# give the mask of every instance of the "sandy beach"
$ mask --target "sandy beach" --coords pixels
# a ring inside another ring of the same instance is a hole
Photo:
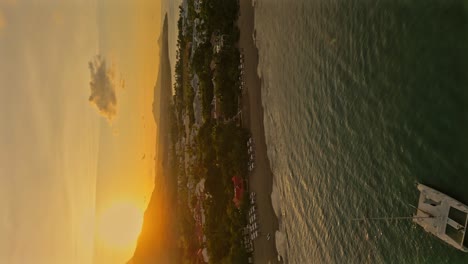
[[[275,231],[278,230],[278,220],[274,212],[271,201],[273,178],[267,154],[267,145],[266,147],[263,119],[263,111],[261,93],[261,81],[257,73],[258,59],[258,51],[253,40],[252,35],[254,31],[254,9],[251,0],[240,0],[240,16],[238,22],[240,30],[240,40],[239,45],[245,56],[245,71],[244,75],[245,85],[245,90],[243,96],[243,125],[250,129],[255,145],[255,168],[249,179],[249,190],[257,193],[257,212],[260,234],[258,238],[254,240],[254,259],[255,263],[279,263],[277,256],[278,256],[275,244]],[[267,233],[271,234],[271,239],[267,240]]]

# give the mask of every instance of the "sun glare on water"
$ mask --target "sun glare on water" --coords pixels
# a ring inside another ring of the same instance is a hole
[[[98,237],[106,246],[114,248],[127,248],[135,245],[142,227],[143,219],[143,212],[135,205],[131,203],[118,203],[111,206],[103,212],[99,220],[98,227]]]

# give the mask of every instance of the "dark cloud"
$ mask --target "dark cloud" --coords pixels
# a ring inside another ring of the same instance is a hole
[[[106,116],[110,120],[115,116],[116,112],[117,103],[116,94],[116,85],[113,67],[108,67],[105,59],[99,55],[97,55],[88,63],[91,77],[90,86],[91,90],[91,94],[89,98],[89,101],[96,105],[102,115]]]

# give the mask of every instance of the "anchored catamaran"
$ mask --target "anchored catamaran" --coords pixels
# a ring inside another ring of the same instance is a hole
[[[428,232],[436,236],[450,245],[464,252],[468,252],[468,238],[466,235],[466,229],[468,221],[468,206],[467,206],[452,198],[440,192],[422,184],[418,184],[418,188],[420,192],[419,201],[417,211],[413,218],[413,221],[424,228],[426,232]]]
[[[379,220],[411,220],[425,229],[425,231],[432,234],[454,247],[464,252],[468,252],[468,237],[466,234],[466,230],[468,222],[468,206],[440,192],[422,184],[418,184],[417,188],[420,191],[420,195],[416,214],[412,216],[384,217],[373,217],[355,218],[351,220],[356,221]]]

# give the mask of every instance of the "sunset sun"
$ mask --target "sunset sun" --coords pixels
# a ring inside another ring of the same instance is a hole
[[[117,203],[119,204],[114,204],[104,211],[99,220],[98,227],[98,237],[106,246],[116,248],[126,248],[135,244],[138,238],[139,233],[140,233],[143,221],[143,213],[136,205],[129,203]]]

